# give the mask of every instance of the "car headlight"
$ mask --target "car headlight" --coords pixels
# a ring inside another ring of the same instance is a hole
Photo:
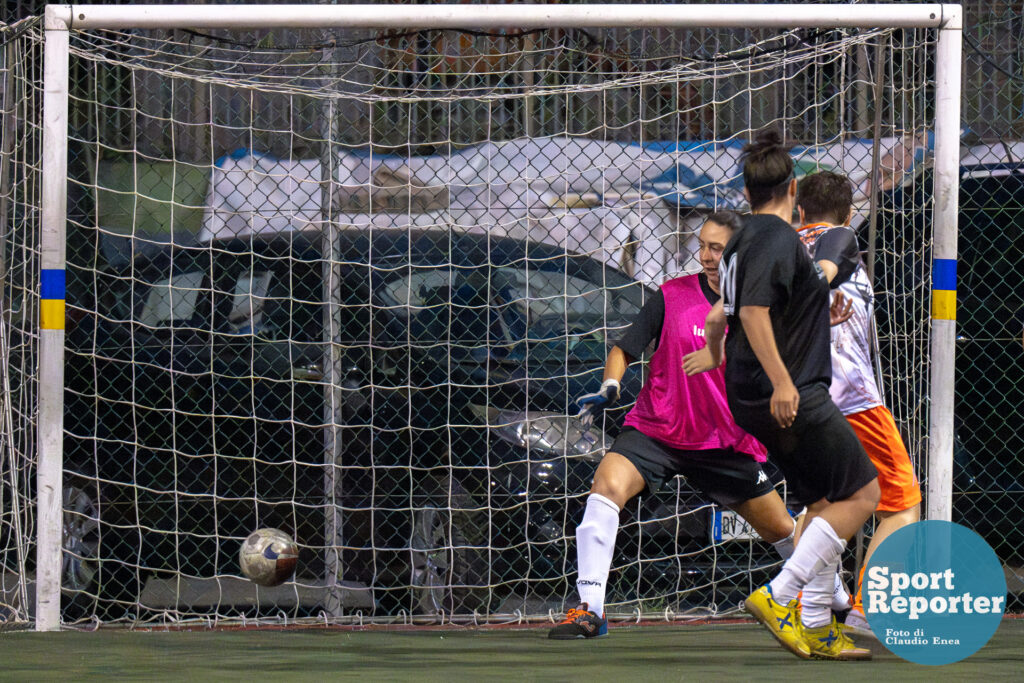
[[[609,443],[608,437],[602,430],[592,427],[589,431],[584,429],[579,419],[575,417],[550,412],[530,411],[523,412],[509,411],[496,411],[490,422],[497,436],[508,442],[531,451],[536,451],[546,456],[562,456],[577,457],[595,462],[601,459]]]

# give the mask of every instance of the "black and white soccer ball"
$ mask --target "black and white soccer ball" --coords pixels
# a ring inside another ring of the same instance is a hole
[[[283,531],[273,528],[263,528],[255,531],[246,538],[241,547],[239,558],[242,573],[254,583],[264,586],[276,586],[285,582],[294,574],[298,561],[298,546],[291,536]]]

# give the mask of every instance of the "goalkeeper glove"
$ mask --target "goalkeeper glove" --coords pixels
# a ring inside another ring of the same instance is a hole
[[[619,396],[620,390],[620,382],[614,379],[608,379],[603,382],[599,391],[582,396],[576,400],[577,406],[581,408],[577,416],[581,422],[584,430],[589,430],[593,423],[596,416],[615,404]]]

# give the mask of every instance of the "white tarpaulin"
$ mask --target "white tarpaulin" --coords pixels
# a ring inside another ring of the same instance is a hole
[[[696,143],[656,144],[648,146],[673,154],[678,163],[661,176],[643,184],[643,189],[658,195],[668,204],[684,209],[716,210],[745,208],[740,157],[744,141],[726,143],[700,142]],[[846,175],[854,183],[854,203],[865,202],[872,189],[871,179],[873,152],[872,141],[858,139],[792,149],[797,177],[824,169]],[[930,152],[933,138],[928,135],[918,138],[891,137],[879,139],[879,186],[886,190],[901,183]]]
[[[971,146],[961,157],[961,166],[973,166],[985,164],[994,164],[1019,163],[1024,161],[1024,141],[999,141],[1001,142]]]
[[[589,253],[648,282],[659,282],[676,273],[695,270],[696,231],[707,211],[745,208],[740,161],[743,142],[653,143],[643,146],[576,138],[556,137],[488,143],[447,155],[417,157],[341,154],[334,160],[334,220],[339,225],[360,228],[450,227],[532,239],[559,245],[573,251]],[[206,240],[319,227],[324,218],[321,161],[313,160],[282,161],[243,150],[216,162],[199,240]],[[849,176],[855,185],[855,208],[863,209],[872,188],[872,141],[858,139],[793,149],[797,175],[829,169]],[[931,134],[884,138],[879,141],[878,186],[887,190],[911,177],[931,150]],[[1024,158],[1024,143],[1015,142],[965,148],[963,160],[969,164],[1011,162]]]
[[[557,244],[571,251],[588,252],[647,281],[660,281],[676,252],[674,213],[661,202],[642,200],[636,187],[664,173],[676,163],[671,155],[635,146],[584,139],[542,138],[483,144],[448,156],[411,157],[339,155],[335,164],[335,222],[348,227],[401,228],[412,226],[453,226]],[[286,161],[244,151],[219,159],[213,173],[200,241],[316,227],[323,221],[322,165],[319,160]]]
[[[320,160],[276,160],[271,157],[242,151],[218,160],[213,171],[199,240],[223,239],[253,234],[307,229],[323,220],[322,210],[321,165]]]

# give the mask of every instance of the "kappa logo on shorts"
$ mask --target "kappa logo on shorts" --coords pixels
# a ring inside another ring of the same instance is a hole
[[[755,484],[759,484],[763,482],[767,482],[770,480],[762,469],[759,473]]]

